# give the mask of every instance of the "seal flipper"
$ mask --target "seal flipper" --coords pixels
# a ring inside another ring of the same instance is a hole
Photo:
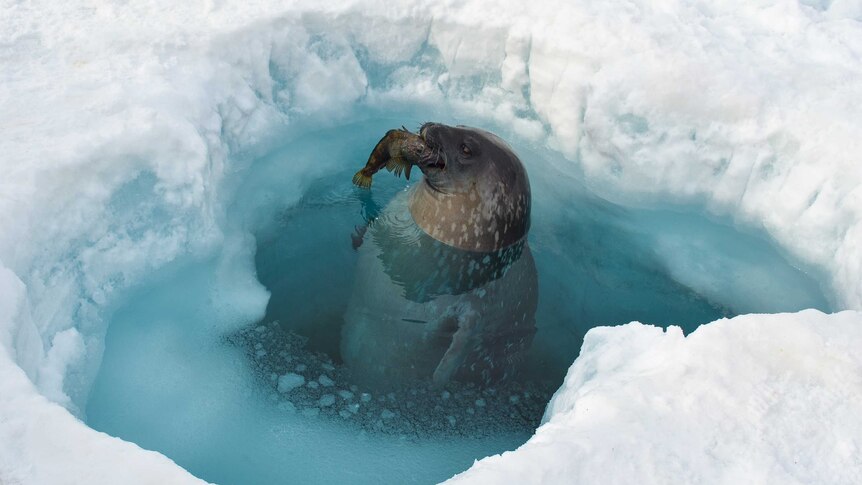
[[[449,382],[461,366],[471,350],[470,342],[474,333],[478,317],[478,313],[468,310],[459,314],[457,318],[457,330],[453,333],[450,344],[437,366],[432,375],[432,382],[434,386],[441,387]]]

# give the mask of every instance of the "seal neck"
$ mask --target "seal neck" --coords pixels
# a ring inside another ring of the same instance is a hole
[[[466,192],[454,193],[446,193],[435,190],[423,181],[412,188],[409,197],[409,209],[414,222],[430,237],[447,245],[463,250],[479,252],[490,252],[499,250],[520,242],[525,238],[529,225],[529,199],[522,195],[508,194],[502,185],[490,188],[484,188],[474,184]]]

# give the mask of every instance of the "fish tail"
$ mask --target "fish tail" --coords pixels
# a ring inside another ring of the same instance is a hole
[[[363,170],[360,170],[354,175],[352,180],[354,184],[362,188],[367,189],[371,188],[372,181],[372,177],[363,173]]]

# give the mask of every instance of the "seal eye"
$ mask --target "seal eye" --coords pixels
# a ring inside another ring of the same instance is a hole
[[[470,157],[472,154],[472,150],[465,144],[461,144],[460,149],[462,154],[466,157]]]

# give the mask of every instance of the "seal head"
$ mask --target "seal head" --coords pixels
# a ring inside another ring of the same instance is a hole
[[[435,239],[453,247],[470,251],[486,252],[498,250],[522,242],[529,231],[531,197],[528,177],[520,160],[508,144],[492,133],[476,128],[428,123],[421,127],[420,134],[427,146],[417,165],[424,174],[423,183],[412,192],[409,206],[412,217],[421,229]]]

